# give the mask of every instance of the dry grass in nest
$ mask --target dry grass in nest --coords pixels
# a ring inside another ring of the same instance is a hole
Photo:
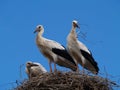
[[[17,90],[112,90],[112,85],[113,85],[108,79],[100,77],[101,76],[98,76],[94,75],[96,76],[86,74],[71,72],[63,72],[59,71],[55,73],[46,73],[39,75],[38,76],[33,78],[30,80],[25,80],[21,83],[22,84],[18,86],[14,89]]]

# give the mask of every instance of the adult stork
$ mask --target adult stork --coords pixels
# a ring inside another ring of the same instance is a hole
[[[30,80],[32,77],[35,77],[40,74],[45,73],[48,71],[39,63],[28,61],[26,64],[26,72]]]
[[[50,72],[52,72],[52,68],[51,63],[54,63],[54,71],[58,70],[56,68],[56,64],[58,64],[58,65],[72,69],[74,71],[78,70],[77,69],[76,65],[74,61],[65,48],[65,47],[62,46],[62,45],[55,41],[47,39],[42,36],[44,31],[44,29],[42,25],[39,25],[35,28],[37,29],[33,32],[35,33],[36,32],[38,32],[37,35],[36,39],[36,43],[41,53],[48,59],[50,70]]]
[[[75,20],[73,20],[72,24],[72,28],[70,32],[67,37],[67,48],[70,55],[71,55],[75,62],[77,66],[77,72],[79,69],[78,64],[81,64],[83,68],[87,68],[86,69],[91,71],[92,73],[97,74],[99,70],[97,63],[94,59],[92,55],[92,54],[84,44],[77,39],[77,37],[76,28],[80,28],[77,21]]]

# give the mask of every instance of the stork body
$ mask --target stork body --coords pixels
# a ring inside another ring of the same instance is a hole
[[[40,63],[32,62],[31,62],[30,61],[26,63],[26,72],[30,80],[32,77],[35,77],[40,74],[48,72],[47,71]]]
[[[51,62],[52,63],[54,63],[54,71],[56,71],[56,64],[60,65],[61,66],[69,68],[75,71],[76,69],[76,65],[74,61],[67,51],[62,45],[55,41],[44,38],[42,35],[44,31],[44,29],[42,25],[38,25],[35,31],[36,32],[38,32],[36,39],[36,43],[41,53],[47,58],[49,62],[50,72],[52,72]]]
[[[77,21],[73,21],[72,24],[72,28],[67,38],[67,45],[68,51],[76,63],[77,65],[77,71],[78,69],[78,64],[81,64],[82,67],[88,69],[86,70],[90,70],[92,73],[97,74],[99,70],[98,65],[97,67],[97,63],[94,59],[91,53],[85,45],[77,39],[77,35],[75,29],[76,31],[76,27],[79,27],[77,23]]]

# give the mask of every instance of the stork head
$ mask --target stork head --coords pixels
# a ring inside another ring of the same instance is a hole
[[[77,21],[75,20],[73,20],[72,23],[73,27],[75,27],[80,28]]]
[[[35,30],[34,33],[39,32],[43,32],[44,30],[43,26],[42,25],[38,25]]]
[[[32,63],[34,62],[29,61],[26,63],[26,67],[29,68],[33,66],[37,66],[39,65]]]

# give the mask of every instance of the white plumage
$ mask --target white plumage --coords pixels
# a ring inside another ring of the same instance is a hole
[[[35,77],[40,74],[45,73],[48,71],[39,63],[28,61],[26,64],[26,72],[30,80],[32,77]]]
[[[41,53],[47,58],[49,62],[50,72],[52,72],[51,62],[52,63],[53,61],[54,65],[54,71],[56,71],[56,64],[58,64],[58,65],[66,67],[71,69],[75,71],[76,69],[76,65],[74,61],[67,51],[62,45],[55,41],[44,38],[42,35],[44,31],[44,29],[42,25],[38,25],[35,31],[34,30],[34,34],[36,32],[38,32],[36,39],[36,43]]]
[[[76,27],[80,28],[79,27],[77,21],[74,20],[72,23],[72,29],[69,34],[67,38],[67,45],[68,51],[76,63],[77,65],[77,72],[78,70],[78,64],[80,64],[85,68],[91,71],[92,73],[97,74],[99,70],[98,65],[97,67],[97,63],[92,56],[92,54],[91,53],[85,45],[77,39],[77,35],[75,29],[76,31]]]

